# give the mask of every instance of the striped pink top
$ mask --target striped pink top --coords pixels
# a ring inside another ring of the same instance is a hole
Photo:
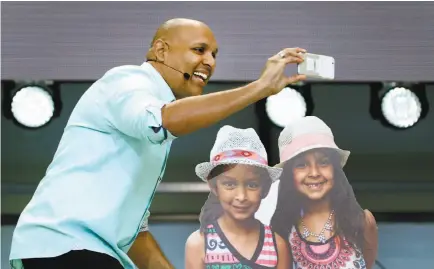
[[[261,230],[258,244],[254,254],[250,260],[242,256],[230,243],[220,228],[217,222],[213,224],[208,225],[205,231],[205,268],[216,269],[230,269],[235,268],[250,269],[277,268],[278,259],[277,248],[275,242],[275,237],[269,226],[265,226],[261,224]]]

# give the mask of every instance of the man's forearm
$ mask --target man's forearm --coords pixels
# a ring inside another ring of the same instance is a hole
[[[174,269],[173,265],[169,261],[164,254],[150,232],[140,232],[129,251],[128,250],[128,255],[133,261],[139,269]]]
[[[265,91],[263,86],[258,80],[245,86],[236,89],[181,99],[167,105],[162,109],[163,126],[173,134],[177,136],[188,134],[202,128],[208,127],[222,120],[252,104],[266,97]]]

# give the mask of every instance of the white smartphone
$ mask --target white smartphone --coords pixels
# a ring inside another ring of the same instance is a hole
[[[298,74],[306,75],[309,78],[316,78],[332,80],[335,78],[335,59],[330,56],[321,55],[308,53],[303,53],[303,57],[304,59],[303,63],[298,65]]]

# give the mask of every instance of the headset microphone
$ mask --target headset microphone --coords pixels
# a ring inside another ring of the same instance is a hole
[[[170,66],[162,62],[155,60],[151,59],[146,60],[149,62],[151,61],[163,64],[164,65],[182,74],[183,74],[183,76],[185,80],[189,80],[191,77],[191,75],[187,73],[185,73]]]
[[[183,75],[185,80],[189,80],[191,76],[191,75],[187,73],[183,73]]]

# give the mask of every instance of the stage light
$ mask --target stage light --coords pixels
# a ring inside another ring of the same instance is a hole
[[[396,87],[387,92],[383,97],[381,106],[383,115],[388,122],[393,125],[399,128],[407,128],[412,126],[419,120],[421,113],[421,105],[420,101],[414,93],[408,89],[401,87]]]
[[[388,84],[381,84],[371,85],[371,114],[374,119],[378,119],[386,126],[396,129],[406,129],[414,126],[419,120],[424,118],[428,111],[428,103],[426,97],[424,84],[417,84],[409,85],[394,83],[390,83]]]
[[[27,127],[32,128],[38,128],[44,125],[50,121],[53,115],[54,111],[54,104],[53,100],[51,96],[44,88],[37,86],[29,86],[19,89],[15,94],[12,99],[11,108],[12,113],[16,120],[21,124]]]
[[[269,96],[266,100],[265,108],[268,116],[271,121],[276,125],[283,128],[295,119],[303,117],[312,113],[313,108],[313,104],[312,99],[310,93],[310,85],[306,85],[299,86],[293,86],[284,88],[282,91],[275,95]]]
[[[3,109],[6,118],[12,119],[16,123],[21,126],[26,128],[35,129],[42,127],[48,124],[52,119],[60,114],[61,103],[60,102],[59,90],[56,85],[49,87],[47,85],[34,83],[28,84],[23,84],[16,86],[15,82],[9,82],[3,91],[4,91]]]

